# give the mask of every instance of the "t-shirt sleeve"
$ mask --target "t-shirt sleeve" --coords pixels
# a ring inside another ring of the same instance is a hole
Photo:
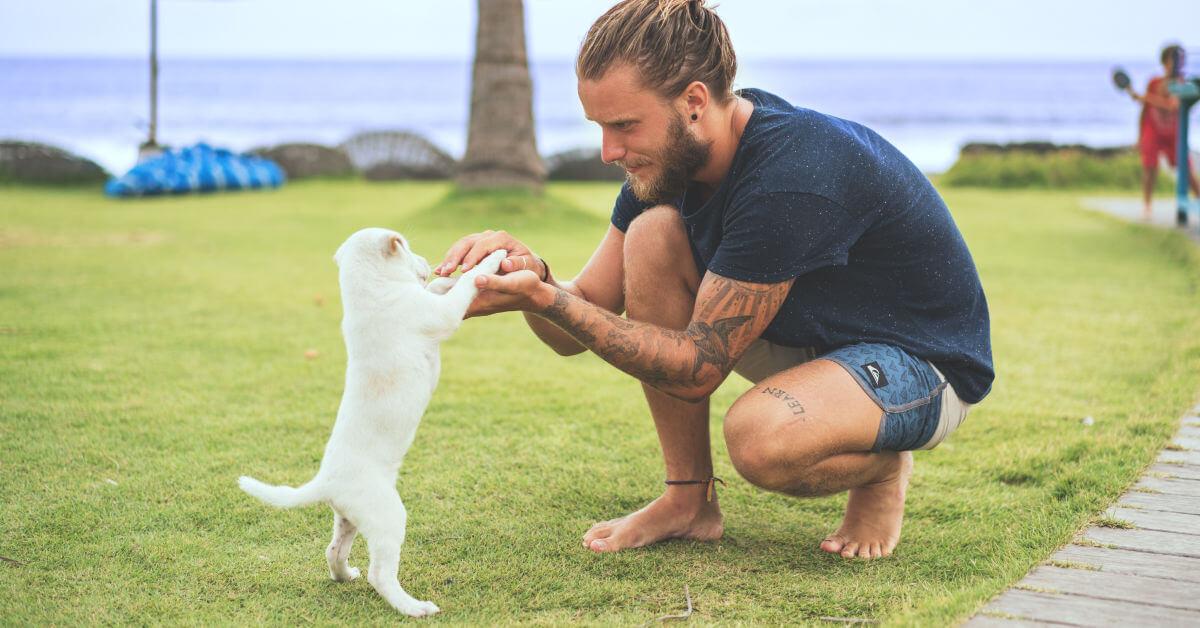
[[[827,266],[846,265],[850,248],[864,232],[866,217],[851,215],[839,204],[820,195],[789,192],[753,194],[731,207],[725,217],[721,242],[708,267],[710,271],[734,280],[761,283],[775,283],[788,280]]]
[[[611,221],[616,228],[622,232],[626,232],[631,222],[647,208],[648,204],[638,200],[627,182],[622,185],[614,205]]]

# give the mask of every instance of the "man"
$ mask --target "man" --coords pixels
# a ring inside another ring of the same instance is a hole
[[[722,535],[722,517],[715,491],[708,430],[709,396],[733,369],[757,383],[725,413],[724,434],[734,467],[750,482],[768,490],[805,497],[851,492],[842,526],[821,543],[821,549],[847,557],[879,557],[891,553],[898,542],[914,448],[931,448],[952,431],[990,388],[992,376],[987,307],[972,260],[943,202],[924,176],[892,146],[863,126],[795,107],[762,90],[730,91],[737,65],[725,26],[702,1],[628,0],[613,7],[591,27],[577,60],[578,90],[586,115],[603,130],[603,160],[624,166],[629,178],[618,196],[608,232],[583,270],[570,282],[556,281],[545,262],[507,232],[473,233],[452,246],[435,272],[442,275],[475,266],[490,250],[508,249],[500,274],[478,279],[484,291],[472,306],[471,316],[521,309],[535,334],[562,355],[589,350],[642,382],[661,445],[667,478],[663,495],[638,512],[591,527],[583,544],[594,551],[613,551],[673,538],[714,539]]]
[[[1134,100],[1143,104],[1139,118],[1138,148],[1143,169],[1143,221],[1150,221],[1152,214],[1152,198],[1157,179],[1157,174],[1160,157],[1164,157],[1171,168],[1175,168],[1178,162],[1179,100],[1168,91],[1168,85],[1182,80],[1185,55],[1183,48],[1175,43],[1162,48],[1160,59],[1164,72],[1163,76],[1154,77],[1149,81],[1144,95],[1139,94],[1129,85],[1126,90]],[[1200,195],[1200,185],[1188,164],[1189,182],[1193,193]]]

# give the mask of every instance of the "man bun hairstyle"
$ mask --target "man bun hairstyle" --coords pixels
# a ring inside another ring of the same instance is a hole
[[[666,99],[677,98],[692,81],[703,81],[715,101],[723,104],[733,97],[732,86],[736,71],[736,58],[726,27],[705,0],[624,0],[613,7],[597,20],[588,31],[577,58],[576,73],[579,80],[599,80],[611,68],[628,63],[640,73],[643,84]]]

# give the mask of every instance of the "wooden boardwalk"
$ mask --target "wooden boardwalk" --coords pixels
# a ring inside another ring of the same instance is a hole
[[[963,625],[967,628],[1066,625],[1091,626],[1200,626],[1200,405],[1185,415],[1178,434],[1136,485],[1107,511],[1108,518],[1126,522],[1133,527],[1092,527],[990,603]]]

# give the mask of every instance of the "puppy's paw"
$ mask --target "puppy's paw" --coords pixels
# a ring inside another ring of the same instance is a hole
[[[500,249],[490,254],[482,260],[474,267],[462,275],[463,279],[468,281],[473,282],[475,277],[485,274],[497,274],[500,264],[507,256],[506,250]]]
[[[488,274],[495,274],[499,269],[501,262],[507,258],[507,250],[501,249],[490,254],[483,260],[479,263],[479,268],[483,269]]]
[[[346,566],[343,568],[335,567],[331,567],[330,574],[331,579],[337,582],[347,582],[360,577],[360,571],[358,568]]]
[[[399,610],[405,614],[414,617],[423,617],[432,615],[438,613],[440,610],[436,605],[429,601],[424,601],[414,600]]]

